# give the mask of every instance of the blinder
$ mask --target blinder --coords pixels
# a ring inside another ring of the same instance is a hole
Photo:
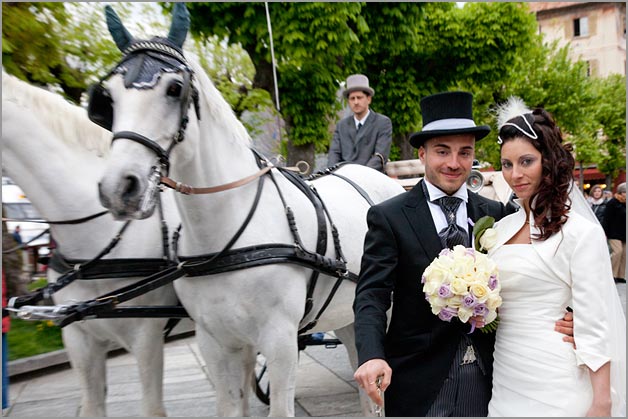
[[[106,130],[111,131],[112,127],[113,115],[112,100],[109,94],[102,84],[102,81],[91,85],[88,90],[88,102],[87,111],[89,119]]]

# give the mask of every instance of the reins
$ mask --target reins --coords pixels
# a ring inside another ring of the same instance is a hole
[[[164,185],[178,192],[186,195],[201,194],[208,194],[220,192],[240,187],[249,183],[259,178],[269,172],[274,166],[270,165],[267,165],[255,173],[235,181],[217,186],[209,187],[194,187],[175,181],[168,177],[162,176],[160,180],[160,184]]]
[[[7,218],[3,217],[2,220],[4,222],[8,221],[11,222],[26,222],[46,224],[53,225],[66,225],[79,224],[99,217],[110,212],[107,210],[88,216],[76,219],[56,221],[52,221],[39,219],[25,219]],[[26,242],[22,243],[15,247],[2,251],[2,254],[8,254],[24,248],[28,246],[28,245],[51,231],[47,229],[42,232],[36,236],[32,238]]]

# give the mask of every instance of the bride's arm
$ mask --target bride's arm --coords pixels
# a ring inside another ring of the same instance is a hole
[[[611,407],[612,405],[610,393],[610,362],[607,362],[595,371],[589,369],[593,392],[593,402],[587,413],[587,417],[611,417]]]

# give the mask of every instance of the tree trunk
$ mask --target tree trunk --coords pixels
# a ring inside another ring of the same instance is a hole
[[[309,165],[309,170],[303,175],[309,175],[314,167],[315,159],[314,144],[307,144],[300,146],[296,146],[292,144],[292,141],[288,140],[287,144],[288,156],[288,167],[296,166],[299,161],[306,161]]]
[[[400,160],[404,160],[415,159],[417,158],[417,152],[415,148],[411,146],[405,135],[396,135],[393,139],[394,144],[398,146],[400,150]]]

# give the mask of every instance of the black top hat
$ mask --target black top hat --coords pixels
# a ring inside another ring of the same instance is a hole
[[[467,92],[458,91],[456,92],[447,92],[434,94],[423,98],[420,103],[423,120],[423,127],[422,131],[411,134],[409,141],[413,147],[418,148],[422,146],[426,140],[436,137],[448,135],[467,134],[474,134],[476,141],[485,137],[490,131],[490,127],[485,125],[481,126],[477,126],[473,120],[472,109],[472,105],[473,95]]]

